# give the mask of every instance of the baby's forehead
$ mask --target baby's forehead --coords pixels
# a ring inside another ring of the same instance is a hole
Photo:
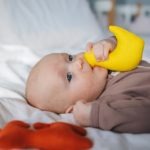
[[[57,67],[59,63],[60,59],[60,58],[59,54],[51,54],[47,55],[40,60],[35,66],[34,68],[38,70],[42,71],[49,68],[49,67],[54,68],[52,67]]]
[[[45,69],[47,69],[51,71],[52,69],[54,73],[55,72],[62,68],[63,68],[65,62],[65,58],[63,54],[51,54],[46,56],[45,57],[41,62],[42,65],[40,66],[43,67]]]
[[[58,53],[60,54],[51,54],[46,56],[43,60],[44,61],[40,63],[43,65],[39,65],[39,75],[44,79],[41,79],[46,81],[44,82],[48,82],[48,81],[59,85],[60,84],[62,85],[65,79],[64,79],[66,75],[65,72],[65,64],[64,60],[66,56],[66,54],[62,53]]]

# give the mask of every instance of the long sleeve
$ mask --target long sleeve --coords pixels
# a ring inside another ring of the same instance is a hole
[[[124,95],[126,94],[103,96],[100,100],[93,102],[92,106],[91,115],[91,126],[106,130],[111,130],[117,132],[136,133],[143,133],[150,132],[150,99],[143,97],[135,97],[133,92],[133,95]]]
[[[121,73],[108,80],[107,84],[103,93],[99,96],[97,100],[92,102],[92,106],[90,119],[90,123],[92,127],[95,127],[106,130],[110,130],[118,132],[135,133],[150,133],[150,64],[146,62],[142,62],[138,68],[132,71]]]

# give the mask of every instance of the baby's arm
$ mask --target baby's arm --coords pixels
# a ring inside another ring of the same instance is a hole
[[[121,95],[107,96],[102,99],[104,100],[98,100],[88,103],[84,103],[80,101],[76,103],[73,109],[73,113],[74,117],[79,124],[83,126],[87,126],[99,128],[105,130],[111,130],[116,132],[131,133],[150,133],[150,118],[148,114],[150,114],[150,110],[149,99],[142,97],[136,97],[132,98],[132,97],[128,95],[124,95],[120,94]]]
[[[105,130],[111,130],[116,132],[127,133],[150,133],[150,118],[148,114],[150,114],[150,107],[149,98],[140,96],[134,97],[130,95],[121,94],[117,94],[112,96],[113,95],[106,96],[101,99],[92,102],[91,112],[90,117],[90,126],[99,128]]]
[[[113,36],[106,39],[102,40],[101,40],[95,43],[89,42],[86,47],[86,51],[90,51],[92,48],[94,51],[95,56],[97,60],[98,61],[103,61],[107,59],[110,52],[112,52],[116,46],[117,42],[116,38]]]

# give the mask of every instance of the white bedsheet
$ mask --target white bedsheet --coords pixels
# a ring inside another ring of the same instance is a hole
[[[58,115],[51,112],[42,111],[31,106],[27,104],[24,96],[25,82],[31,67],[39,58],[28,48],[21,46],[8,46],[0,45],[0,69],[1,67],[0,74],[0,126],[3,127],[5,123],[11,120],[17,119],[25,121],[29,123],[33,123],[38,121],[45,122],[63,121],[73,123],[75,123],[74,118],[73,120],[72,114],[64,114]],[[150,150],[150,145],[149,143],[150,139],[150,134],[119,134],[108,131],[103,131],[98,129],[90,128],[86,128],[88,132],[88,136],[94,143],[92,150],[142,150]]]

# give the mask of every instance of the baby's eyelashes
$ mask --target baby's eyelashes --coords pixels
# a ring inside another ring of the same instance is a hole
[[[72,73],[70,72],[67,73],[67,78],[68,82],[71,82],[72,77]]]
[[[71,61],[73,61],[73,55],[68,54],[70,55],[68,55],[68,60]]]

